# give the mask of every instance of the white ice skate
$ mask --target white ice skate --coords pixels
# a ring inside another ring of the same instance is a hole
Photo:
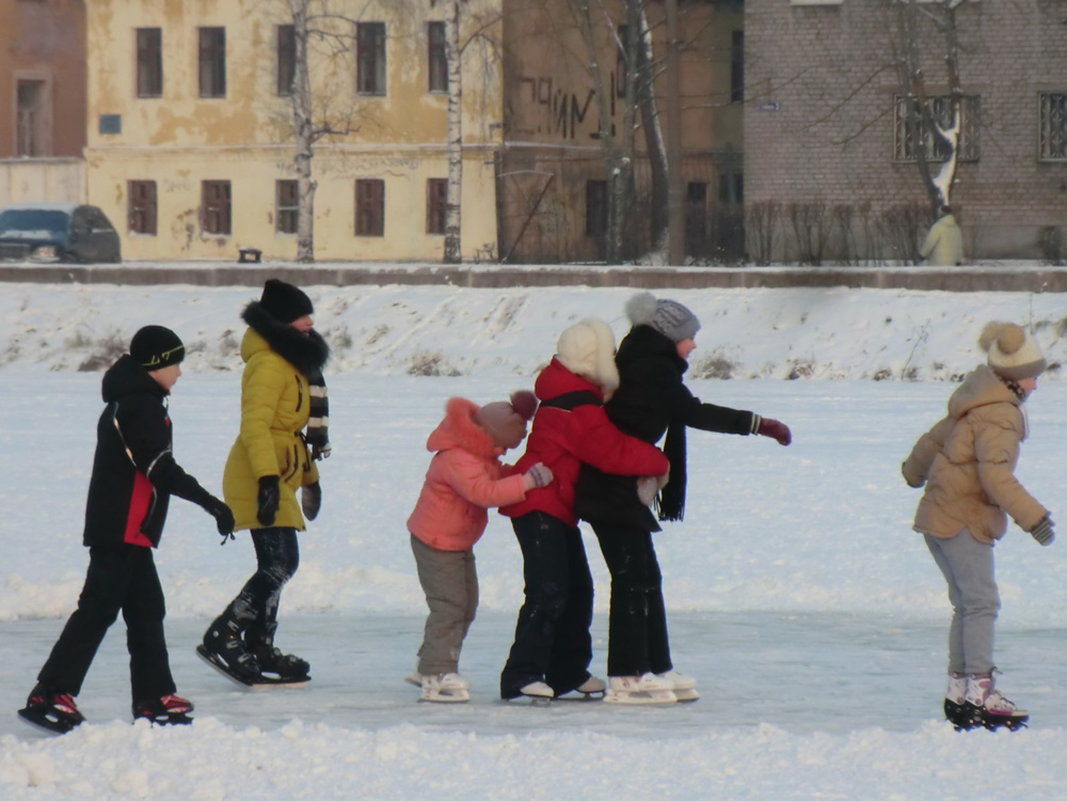
[[[446,673],[442,674],[430,674],[421,676],[422,695],[419,700],[432,702],[447,703],[466,702],[470,700],[469,688],[471,683],[457,673]]]
[[[624,705],[658,705],[673,704],[678,700],[675,694],[673,681],[650,673],[646,673],[640,676],[610,677],[608,687],[603,702]]]
[[[981,726],[991,730],[1003,727],[1013,731],[1026,727],[1030,716],[1027,711],[1019,708],[1011,701],[1005,697],[995,688],[993,677],[984,675],[970,675],[967,680],[964,709],[969,719],[962,728],[969,728]]]
[[[607,686],[603,679],[593,676],[589,676],[585,681],[571,691],[561,696],[561,700],[568,700],[591,701],[601,700],[604,696]]]
[[[680,673],[673,669],[657,675],[661,678],[672,682],[673,686],[673,690],[677,701],[682,702],[691,702],[699,699],[699,694],[696,689],[696,680],[689,676]]]

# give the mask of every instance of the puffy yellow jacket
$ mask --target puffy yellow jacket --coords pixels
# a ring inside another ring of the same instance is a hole
[[[223,489],[226,502],[234,513],[237,530],[263,528],[257,518],[258,479],[264,476],[279,475],[280,501],[274,526],[304,529],[305,525],[296,491],[301,486],[318,481],[318,471],[300,434],[309,419],[310,398],[308,381],[300,371],[278,353],[259,332],[250,327],[243,336],[241,354],[245,364],[242,378],[240,430],[229,454],[224,470]]]
[[[1026,423],[1020,400],[988,366],[983,365],[973,370],[950,398],[947,416],[919,439],[902,467],[904,478],[913,487],[927,486],[917,509],[914,525],[916,531],[947,539],[966,527],[978,541],[989,543],[1005,535],[1008,515],[1024,530],[1032,529],[1048,512],[1012,475],[1019,456],[1020,444],[1026,435]]]

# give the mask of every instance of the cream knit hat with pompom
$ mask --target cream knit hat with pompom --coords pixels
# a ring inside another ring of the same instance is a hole
[[[615,361],[615,343],[614,336],[609,326],[603,321],[597,318],[586,318],[563,331],[558,340],[556,354],[558,360],[570,371],[585,378],[600,387],[607,401],[619,386],[619,377]]]
[[[984,327],[979,339],[979,346],[988,353],[987,364],[1002,378],[1014,381],[1038,376],[1046,369],[1047,363],[1039,347],[1032,337],[1021,327],[1013,323],[991,322]]]

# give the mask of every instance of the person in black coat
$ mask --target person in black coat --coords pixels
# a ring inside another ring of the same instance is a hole
[[[611,576],[608,667],[609,690],[605,700],[635,703],[650,700],[695,700],[695,680],[675,671],[671,660],[660,573],[651,534],[661,529],[650,507],[654,498],[661,520],[681,520],[684,513],[686,478],[686,427],[728,434],[769,436],[785,446],[791,442],[791,432],[783,423],[751,412],[700,402],[682,382],[700,323],[690,310],[676,301],[657,299],[649,293],[639,293],[625,305],[632,328],[618,348],[616,360],[620,378],[619,389],[605,407],[609,417],[621,431],[654,444],[666,435],[664,451],[671,465],[665,486],[653,480],[605,474],[585,465],[578,483],[576,513],[593,527]]]
[[[106,405],[98,421],[96,447],[86,507],[83,542],[89,549],[89,566],[77,608],[69,618],[20,714],[31,722],[58,732],[69,731],[84,720],[74,701],[99,646],[120,610],[126,623],[134,717],[162,723],[188,723],[193,704],[175,694],[163,628],[166,603],[151,552],[160,542],[171,494],[196,503],[215,518],[219,534],[230,535],[235,524],[231,510],[179,466],[172,453],[172,428],[167,409],[168,394],[180,375],[185,349],[177,334],[162,326],[145,326],[134,335],[129,350],[104,375],[101,392]]]

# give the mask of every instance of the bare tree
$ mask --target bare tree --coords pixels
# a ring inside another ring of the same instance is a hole
[[[915,159],[934,214],[940,207],[949,205],[960,153],[960,138],[962,127],[962,95],[959,63],[960,49],[956,12],[964,0],[942,0],[920,3],[916,0],[895,0],[891,22],[891,45],[907,116],[906,123],[911,136]],[[944,65],[948,94],[948,109],[937,109],[936,98],[929,95],[925,65],[934,61],[933,54],[923,52],[929,39],[925,34],[931,27],[935,33],[943,51],[937,54]],[[935,172],[929,158],[931,154],[943,154],[943,159]],[[928,147],[928,136],[933,147]]]
[[[468,5],[468,0],[431,0],[431,7],[440,4],[446,8],[445,33],[448,91],[446,148],[448,167],[445,215],[445,232],[443,262],[458,263],[462,261],[461,223],[462,219],[463,143],[462,113],[463,103],[463,57],[469,47],[476,42],[484,44],[495,53],[497,45],[488,32],[500,21],[501,15],[495,12],[484,17],[472,17],[466,27],[461,26],[464,19],[461,8]]]
[[[310,42],[315,41],[321,48],[325,63],[346,59],[352,48],[354,19],[332,12],[328,0],[284,0],[293,31],[293,65],[292,84],[289,90],[294,146],[293,164],[297,179],[297,261],[314,262],[314,201],[317,184],[313,176],[314,145],[326,136],[346,136],[354,130],[355,107],[353,103],[335,104],[333,93],[312,86]]]

